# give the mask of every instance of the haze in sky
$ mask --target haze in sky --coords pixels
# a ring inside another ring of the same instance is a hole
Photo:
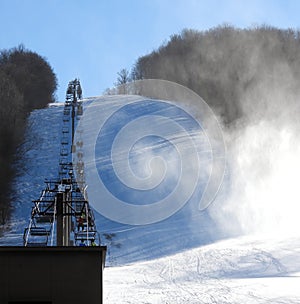
[[[117,77],[117,73],[123,68],[130,69],[139,57],[147,54],[168,40],[171,35],[179,33],[185,28],[200,30],[206,30],[226,23],[237,27],[246,28],[258,25],[266,24],[281,28],[298,28],[300,23],[298,15],[300,7],[300,1],[294,0],[254,0],[250,1],[236,0],[214,0],[208,1],[198,0],[83,0],[74,1],[70,0],[0,0],[0,49],[7,49],[17,46],[22,43],[27,48],[45,57],[53,68],[57,76],[59,85],[57,95],[58,101],[64,101],[66,88],[69,81],[77,77],[81,79],[84,97],[101,95],[106,88],[112,87]]]

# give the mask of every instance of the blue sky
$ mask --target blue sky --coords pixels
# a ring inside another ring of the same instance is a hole
[[[137,59],[157,48],[173,34],[178,33],[185,28],[204,30],[226,23],[243,28],[255,25],[267,24],[282,28],[291,28],[298,29],[300,25],[299,13],[300,9],[300,1],[294,0],[253,0],[249,1],[237,0],[132,0],[124,1],[120,0],[0,0],[0,49],[7,49],[23,43],[26,48],[36,52],[46,58],[53,68],[57,76],[59,85],[57,93],[59,101],[64,101],[66,88],[69,81],[78,76],[81,80],[84,97],[101,95],[107,87],[111,87],[116,80],[118,71],[124,68],[130,69]]]

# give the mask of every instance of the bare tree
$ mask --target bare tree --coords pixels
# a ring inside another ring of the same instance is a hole
[[[117,73],[118,76],[116,85],[118,89],[118,94],[127,94],[127,83],[131,82],[130,81],[130,74],[128,70],[124,68],[120,70],[121,71]]]

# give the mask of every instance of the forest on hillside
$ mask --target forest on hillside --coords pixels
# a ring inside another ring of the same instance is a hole
[[[0,50],[0,169],[0,186],[2,190],[0,192],[0,225],[5,223],[9,215],[10,200],[13,198],[11,188],[11,183],[16,173],[14,169],[14,164],[18,159],[22,157],[22,151],[21,146],[26,126],[26,118],[33,109],[42,108],[49,103],[54,101],[54,95],[57,85],[56,76],[46,59],[34,52],[27,50],[22,44],[19,47],[7,50]]]
[[[167,42],[149,54],[138,58],[131,71],[123,69],[118,73],[117,85],[123,85],[129,82],[144,79],[160,79],[172,81],[185,86],[197,93],[209,104],[222,120],[225,126],[229,126],[246,117],[259,118],[267,113],[276,115],[276,103],[285,103],[286,107],[297,107],[297,101],[300,91],[300,31],[291,29],[278,29],[267,25],[245,29],[239,29],[226,25],[222,25],[206,31],[202,31],[186,29],[179,34],[172,35]],[[105,92],[109,94],[122,93],[112,89]]]

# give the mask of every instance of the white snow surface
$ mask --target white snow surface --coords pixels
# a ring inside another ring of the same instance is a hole
[[[102,244],[108,246],[106,265],[104,272],[104,303],[300,303],[300,237],[251,235],[247,236],[225,234],[220,226],[211,217],[208,210],[201,212],[197,211],[192,204],[187,204],[183,209],[164,221],[154,224],[138,226],[127,225],[114,222],[95,212],[97,227],[101,235]],[[11,219],[9,224],[3,228],[3,234],[0,238],[0,245],[22,245],[23,230],[29,221],[32,200],[38,197],[44,186],[44,179],[57,177],[63,110],[63,104],[52,104],[49,108],[32,112],[29,120],[25,146],[26,163],[20,170],[15,182],[16,195],[14,199]],[[227,180],[216,203],[221,201],[226,189]],[[86,99],[85,105],[97,99],[97,98]]]
[[[104,272],[104,303],[239,303],[300,303],[300,293],[299,289],[300,279],[300,239],[289,239],[281,240],[269,238],[265,239],[254,237],[242,237],[217,242],[212,244],[192,249],[187,251],[150,261],[138,263],[122,267],[107,267]]]

